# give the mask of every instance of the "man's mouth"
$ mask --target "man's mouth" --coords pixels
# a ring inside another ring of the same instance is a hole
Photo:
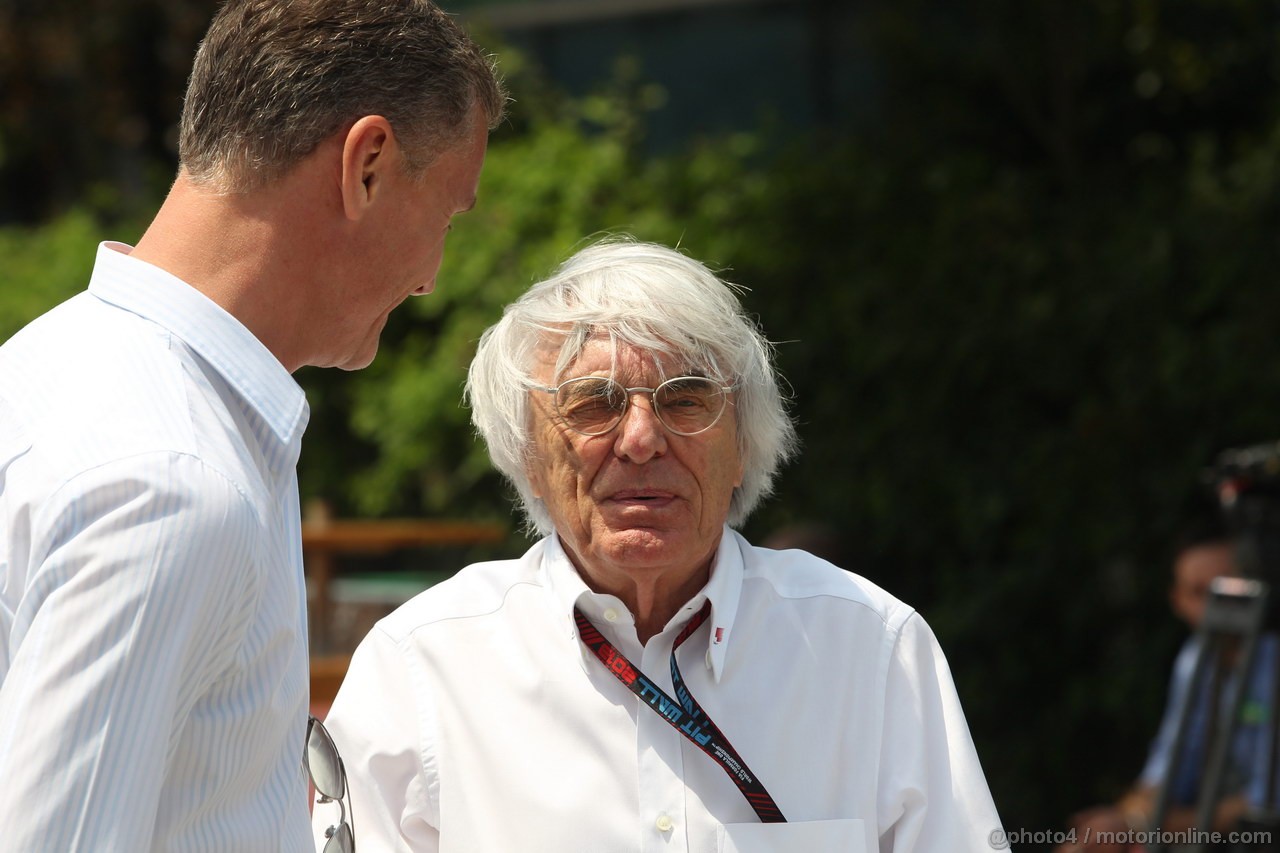
[[[670,501],[676,497],[673,493],[663,490],[622,490],[611,495],[609,500],[619,503],[633,503],[653,505]]]

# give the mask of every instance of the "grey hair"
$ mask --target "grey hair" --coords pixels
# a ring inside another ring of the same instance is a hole
[[[417,176],[443,152],[473,132],[475,109],[479,105],[491,129],[503,118],[506,98],[492,62],[449,16],[428,0],[229,0],[219,10],[197,52],[186,93],[180,125],[179,153],[182,167],[194,182],[224,192],[246,192],[267,184],[286,173],[334,132],[368,114],[385,116],[400,140],[410,172]]]
[[[529,389],[537,385],[531,372],[547,349],[558,346],[554,383],[591,340],[608,338],[616,349],[621,344],[673,357],[686,369],[736,386],[731,414],[736,417],[738,448],[744,471],[743,482],[732,494],[728,523],[737,528],[772,490],[778,469],[795,451],[798,441],[781,392],[771,344],[743,308],[733,288],[699,262],[665,246],[613,238],[578,251],[549,278],[538,283],[505,309],[502,319],[484,332],[468,374],[466,396],[472,408],[472,421],[486,443],[493,464],[515,487],[530,527],[545,536],[553,530],[546,504],[533,494],[527,468],[534,463]]]

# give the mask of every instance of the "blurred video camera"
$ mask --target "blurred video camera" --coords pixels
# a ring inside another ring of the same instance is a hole
[[[1222,451],[1204,477],[1216,494],[1226,522],[1237,543],[1237,564],[1243,577],[1265,581],[1280,590],[1280,524],[1280,441]]]

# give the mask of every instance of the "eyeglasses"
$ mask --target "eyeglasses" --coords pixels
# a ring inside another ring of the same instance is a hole
[[[654,413],[660,422],[673,433],[685,436],[696,435],[709,429],[716,424],[725,409],[728,395],[737,386],[724,386],[707,377],[685,376],[668,379],[655,388],[641,387],[625,387],[609,377],[584,376],[568,380],[555,387],[534,386],[539,390],[553,394],[556,412],[568,427],[584,435],[596,436],[608,433],[620,423],[629,405],[631,395],[640,392],[650,393]]]
[[[313,716],[309,716],[304,761],[313,786],[319,796],[318,803],[338,802],[340,809],[340,822],[326,830],[326,843],[322,853],[354,853],[355,848],[352,824],[348,821],[345,800],[347,792],[347,778],[343,764],[333,740],[321,722]]]

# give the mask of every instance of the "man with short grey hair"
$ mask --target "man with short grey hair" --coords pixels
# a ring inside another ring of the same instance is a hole
[[[88,290],[39,318],[0,348],[0,780],[5,850],[115,850],[296,851],[308,849],[307,779],[301,764],[308,703],[306,612],[295,465],[309,408],[291,373],[305,364],[357,369],[371,362],[389,313],[409,296],[432,292],[451,218],[473,207],[489,129],[501,119],[506,99],[489,59],[447,15],[427,0],[229,0],[218,12],[197,55],[181,119],[180,173],[138,246],[102,243]]]

